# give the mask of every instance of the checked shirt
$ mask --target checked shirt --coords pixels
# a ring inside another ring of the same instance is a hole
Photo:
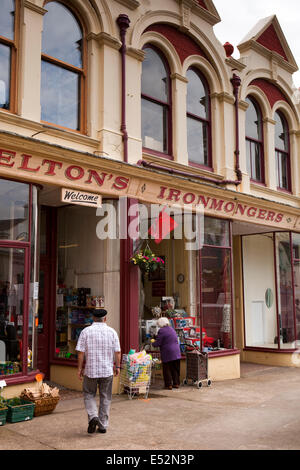
[[[86,362],[85,364],[84,375],[90,378],[111,377],[113,373],[114,353],[120,351],[120,344],[118,336],[115,330],[107,325],[106,323],[98,322],[94,322],[92,325],[83,329],[80,335],[76,346],[76,350],[85,353],[85,358]]]

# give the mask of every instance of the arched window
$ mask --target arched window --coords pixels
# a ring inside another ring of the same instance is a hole
[[[210,102],[208,85],[204,77],[195,69],[192,68],[187,71],[188,86],[187,84],[187,143],[189,163],[198,166],[212,167],[211,150],[211,133],[210,110]]]
[[[285,118],[282,113],[279,111],[275,112],[274,119],[276,121],[275,130],[275,151],[277,170],[277,185],[278,189],[283,189],[289,191],[291,190],[290,163],[290,155],[289,134],[289,130],[287,122]]]
[[[17,51],[16,32],[18,20],[19,2],[18,0],[1,0],[0,27],[0,108],[8,110],[15,111],[15,94],[16,72],[16,55]]]
[[[64,127],[83,132],[85,127],[84,108],[86,100],[84,99],[85,91],[85,81],[83,31],[81,25],[71,10],[62,3],[54,1],[46,4],[47,12],[44,17],[44,22],[42,40],[42,66],[41,89],[41,119],[46,122],[55,124]]]
[[[144,47],[145,56],[142,67],[142,79],[141,88],[142,94],[141,98],[142,104],[142,135],[143,147],[162,154],[171,158],[172,153],[171,112],[171,92],[169,67],[161,52],[150,45]]]
[[[249,105],[246,112],[246,147],[247,167],[248,173],[253,181],[264,183],[264,161],[263,138],[263,131],[262,114],[259,106],[255,100],[251,97],[247,97],[246,101]]]

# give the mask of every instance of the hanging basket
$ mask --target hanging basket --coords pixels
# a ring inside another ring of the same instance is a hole
[[[148,244],[145,249],[138,252],[130,258],[131,263],[139,267],[141,271],[145,274],[147,274],[154,271],[159,267],[163,268],[164,266],[164,260],[161,258],[155,255],[150,248]]]

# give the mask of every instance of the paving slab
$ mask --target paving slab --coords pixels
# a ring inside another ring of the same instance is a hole
[[[214,383],[209,387],[204,386],[199,390],[194,385],[183,386],[176,390],[163,390],[161,382],[157,381],[151,388],[147,399],[142,395],[131,400],[125,394],[113,396],[109,428],[106,434],[95,433],[91,435],[87,433],[87,418],[81,393],[61,390],[61,400],[52,414],[36,417],[29,421],[14,424],[8,423],[0,428],[0,450],[188,450],[300,450],[300,403],[299,399],[300,379],[300,370],[293,368],[269,367],[253,367],[244,368],[241,379]]]

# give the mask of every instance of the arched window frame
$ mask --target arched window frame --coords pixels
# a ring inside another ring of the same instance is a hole
[[[141,100],[146,100],[157,104],[165,108],[167,113],[166,139],[167,143],[167,152],[162,152],[143,146],[143,151],[166,158],[171,160],[173,159],[172,138],[172,88],[171,73],[169,64],[163,52],[157,47],[151,43],[148,43],[143,46],[143,50],[150,49],[154,50],[158,54],[162,61],[166,69],[167,74],[168,86],[168,101],[164,102],[143,93],[143,90],[141,90]]]
[[[247,98],[253,105],[256,111],[257,117],[260,118],[260,129],[261,139],[255,139],[247,135],[247,110],[246,113],[246,123],[245,127],[246,131],[246,146],[247,164],[250,156],[250,178],[252,182],[258,183],[265,184],[265,174],[264,151],[264,131],[263,126],[262,111],[260,106],[256,99],[250,94]],[[258,179],[254,171],[254,166],[255,162],[254,159],[255,153],[255,149],[259,149],[259,160],[260,174]],[[250,155],[248,155],[248,149],[247,143],[249,143],[250,149]]]
[[[78,108],[79,118],[79,129],[70,129],[55,123],[43,121],[45,124],[49,124],[59,128],[71,130],[79,133],[86,134],[87,130],[87,39],[86,41],[87,33],[86,28],[80,14],[74,5],[70,2],[66,0],[46,0],[44,7],[47,10],[47,4],[54,2],[59,3],[66,7],[74,16],[81,28],[82,34],[82,68],[77,67],[42,52],[41,57],[41,61],[44,61],[73,72],[79,74],[80,78],[80,91],[78,94],[79,110]]]
[[[13,113],[17,113],[17,68],[19,49],[20,27],[20,0],[15,0],[14,23],[14,38],[10,39],[2,35],[0,30],[0,44],[10,47],[10,72],[9,70],[10,78],[9,108],[0,108],[3,111],[7,111]]]
[[[289,127],[288,122],[284,114],[281,110],[277,109],[275,112],[274,117],[275,121],[276,113],[280,118],[284,128],[287,135],[287,150],[283,150],[276,147],[276,125],[275,128],[275,139],[274,143],[275,151],[276,173],[277,175],[277,189],[283,191],[290,192],[292,191],[291,184],[291,167],[290,152],[290,148]],[[285,159],[285,166],[287,177],[287,183],[286,187],[281,184],[281,176],[282,172],[280,166],[280,160]]]
[[[197,74],[206,92],[206,96],[208,100],[208,113],[207,120],[198,115],[192,113],[187,110],[186,117],[187,115],[187,120],[190,118],[202,123],[202,124],[206,126],[207,130],[207,164],[202,164],[189,160],[189,165],[192,166],[206,169],[207,170],[213,170],[212,155],[212,137],[211,114],[211,107],[210,92],[210,88],[207,80],[203,73],[196,67],[192,66],[188,68],[188,71],[191,70]],[[187,83],[187,87],[189,86]]]

